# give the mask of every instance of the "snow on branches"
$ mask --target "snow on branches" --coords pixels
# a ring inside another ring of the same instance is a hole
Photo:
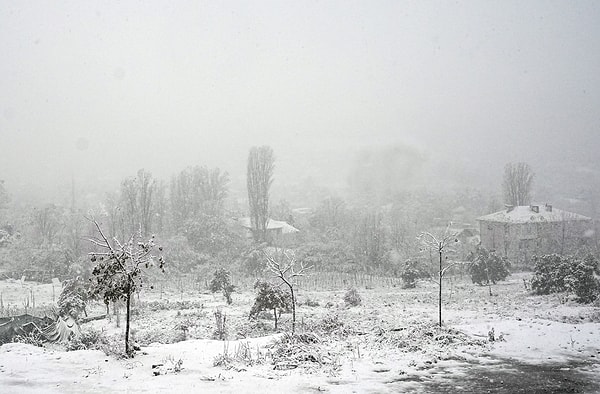
[[[127,315],[125,340],[126,354],[131,355],[129,344],[129,333],[131,296],[143,286],[143,271],[156,265],[164,274],[164,261],[163,256],[156,256],[152,253],[156,247],[162,253],[162,247],[156,245],[154,235],[148,240],[142,240],[141,231],[131,236],[127,242],[120,242],[117,238],[113,238],[112,243],[104,233],[100,225],[96,220],[92,220],[99,237],[87,238],[98,250],[89,252],[90,260],[95,263],[90,280],[92,284],[91,295],[103,298],[106,304],[110,301],[125,300],[127,307]]]

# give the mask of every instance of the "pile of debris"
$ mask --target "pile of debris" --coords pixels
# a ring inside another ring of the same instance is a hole
[[[403,352],[421,352],[426,349],[437,350],[442,350],[463,345],[470,346],[483,346],[487,341],[473,338],[460,331],[451,328],[441,327],[432,322],[421,322],[417,321],[409,324],[403,327],[386,329],[377,327],[373,337],[375,343],[385,348],[393,348],[398,349]]]
[[[315,334],[309,333],[304,333],[300,334],[284,334],[281,339],[273,343],[270,348],[274,369],[279,370],[294,369],[301,366],[311,368],[317,366],[321,366],[333,364],[337,359],[336,355],[332,354],[322,345],[321,341]]]

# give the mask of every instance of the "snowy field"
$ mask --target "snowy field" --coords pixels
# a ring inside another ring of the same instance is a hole
[[[297,331],[304,340],[292,341],[285,334],[290,328],[291,314],[282,314],[279,332],[273,331],[273,321],[266,312],[255,322],[247,318],[255,296],[251,290],[234,294],[233,305],[226,305],[223,295],[200,292],[172,293],[142,293],[134,311],[132,323],[135,341],[141,348],[133,359],[120,358],[106,349],[67,351],[56,344],[42,348],[20,343],[5,344],[0,347],[0,393],[18,393],[195,392],[236,393],[329,392],[335,393],[436,392],[600,392],[600,307],[579,305],[563,295],[533,296],[524,287],[528,274],[518,274],[492,288],[494,295],[489,296],[487,287],[474,286],[465,278],[446,283],[444,294],[443,329],[437,328],[437,287],[434,283],[420,282],[416,289],[386,288],[358,289],[363,304],[349,308],[343,301],[344,291],[299,291]],[[125,317],[113,317],[82,324],[82,332],[97,332],[120,347]],[[20,302],[32,289],[17,283],[2,282],[2,294],[4,306]],[[218,307],[225,313],[228,341],[211,340],[216,327],[214,313]],[[33,286],[37,307],[51,304],[52,285]],[[96,305],[89,314],[103,313],[102,305]]]

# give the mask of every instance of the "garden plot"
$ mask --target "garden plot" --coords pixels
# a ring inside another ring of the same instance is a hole
[[[437,327],[437,289],[434,283],[420,282],[415,290],[392,287],[357,289],[363,302],[350,308],[344,301],[346,290],[326,291],[306,291],[299,288],[297,336],[288,335],[291,328],[290,314],[282,313],[278,332],[274,332],[271,313],[263,312],[256,321],[247,319],[255,297],[251,290],[233,294],[233,305],[227,305],[222,295],[199,292],[144,291],[134,305],[132,325],[134,341],[141,347],[134,359],[122,359],[116,355],[123,346],[124,316],[83,323],[81,331],[97,335],[98,349],[65,352],[62,347],[40,348],[25,344],[8,344],[0,347],[0,386],[3,392],[173,392],[183,390],[210,392],[419,392],[453,387],[455,379],[463,379],[462,383],[482,388],[481,379],[493,379],[485,373],[506,369],[506,380],[520,369],[548,364],[537,372],[579,371],[571,386],[561,388],[593,391],[598,388],[596,359],[600,356],[600,314],[597,306],[582,306],[562,296],[531,296],[524,286],[525,273],[493,287],[493,296],[489,296],[487,289],[457,278],[445,283],[443,319],[444,328]],[[225,316],[226,341],[214,340],[217,309]],[[103,304],[90,308],[90,313],[104,313]],[[476,366],[481,378],[467,374]]]

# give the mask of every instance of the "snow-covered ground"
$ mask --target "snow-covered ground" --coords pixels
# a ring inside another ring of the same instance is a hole
[[[493,288],[494,296],[488,296],[488,290],[457,279],[445,292],[444,315],[445,331],[434,328],[437,315],[435,285],[421,282],[417,289],[407,290],[395,288],[358,289],[363,299],[362,306],[347,308],[341,300],[345,291],[312,292],[300,291],[298,314],[300,332],[315,332],[322,342],[316,348],[328,362],[322,365],[306,362],[293,369],[275,369],[268,355],[275,350],[270,344],[284,334],[273,334],[270,320],[262,329],[270,332],[258,338],[236,339],[249,323],[246,317],[252,302],[252,294],[248,292],[235,297],[233,306],[226,306],[219,295],[187,294],[183,297],[201,306],[182,310],[144,310],[134,318],[133,325],[138,337],[150,330],[173,331],[183,319],[194,324],[185,341],[167,344],[154,343],[143,346],[134,359],[118,359],[99,350],[65,351],[56,345],[42,348],[24,344],[5,344],[0,347],[0,393],[159,392],[271,393],[294,392],[428,392],[436,379],[454,378],[458,387],[469,366],[476,362],[480,368],[499,369],[506,363],[542,365],[552,363],[565,366],[567,374],[571,363],[585,366],[587,380],[598,383],[592,372],[600,372],[597,361],[600,356],[600,309],[595,306],[582,306],[558,296],[532,296],[524,288],[522,280],[527,274],[520,274]],[[213,310],[221,306],[229,317],[231,341],[208,340],[214,327]],[[241,349],[249,349],[249,360],[257,360],[260,353],[267,361],[246,363],[240,361],[214,367],[215,359],[225,353],[233,357]],[[113,319],[97,321],[83,325],[82,329],[103,329],[107,336],[122,332]],[[328,335],[315,331],[326,318],[339,325]],[[288,315],[283,316],[283,328],[289,328]],[[181,371],[175,371],[177,360],[182,360]],[[489,333],[493,329],[495,341],[489,342]]]

